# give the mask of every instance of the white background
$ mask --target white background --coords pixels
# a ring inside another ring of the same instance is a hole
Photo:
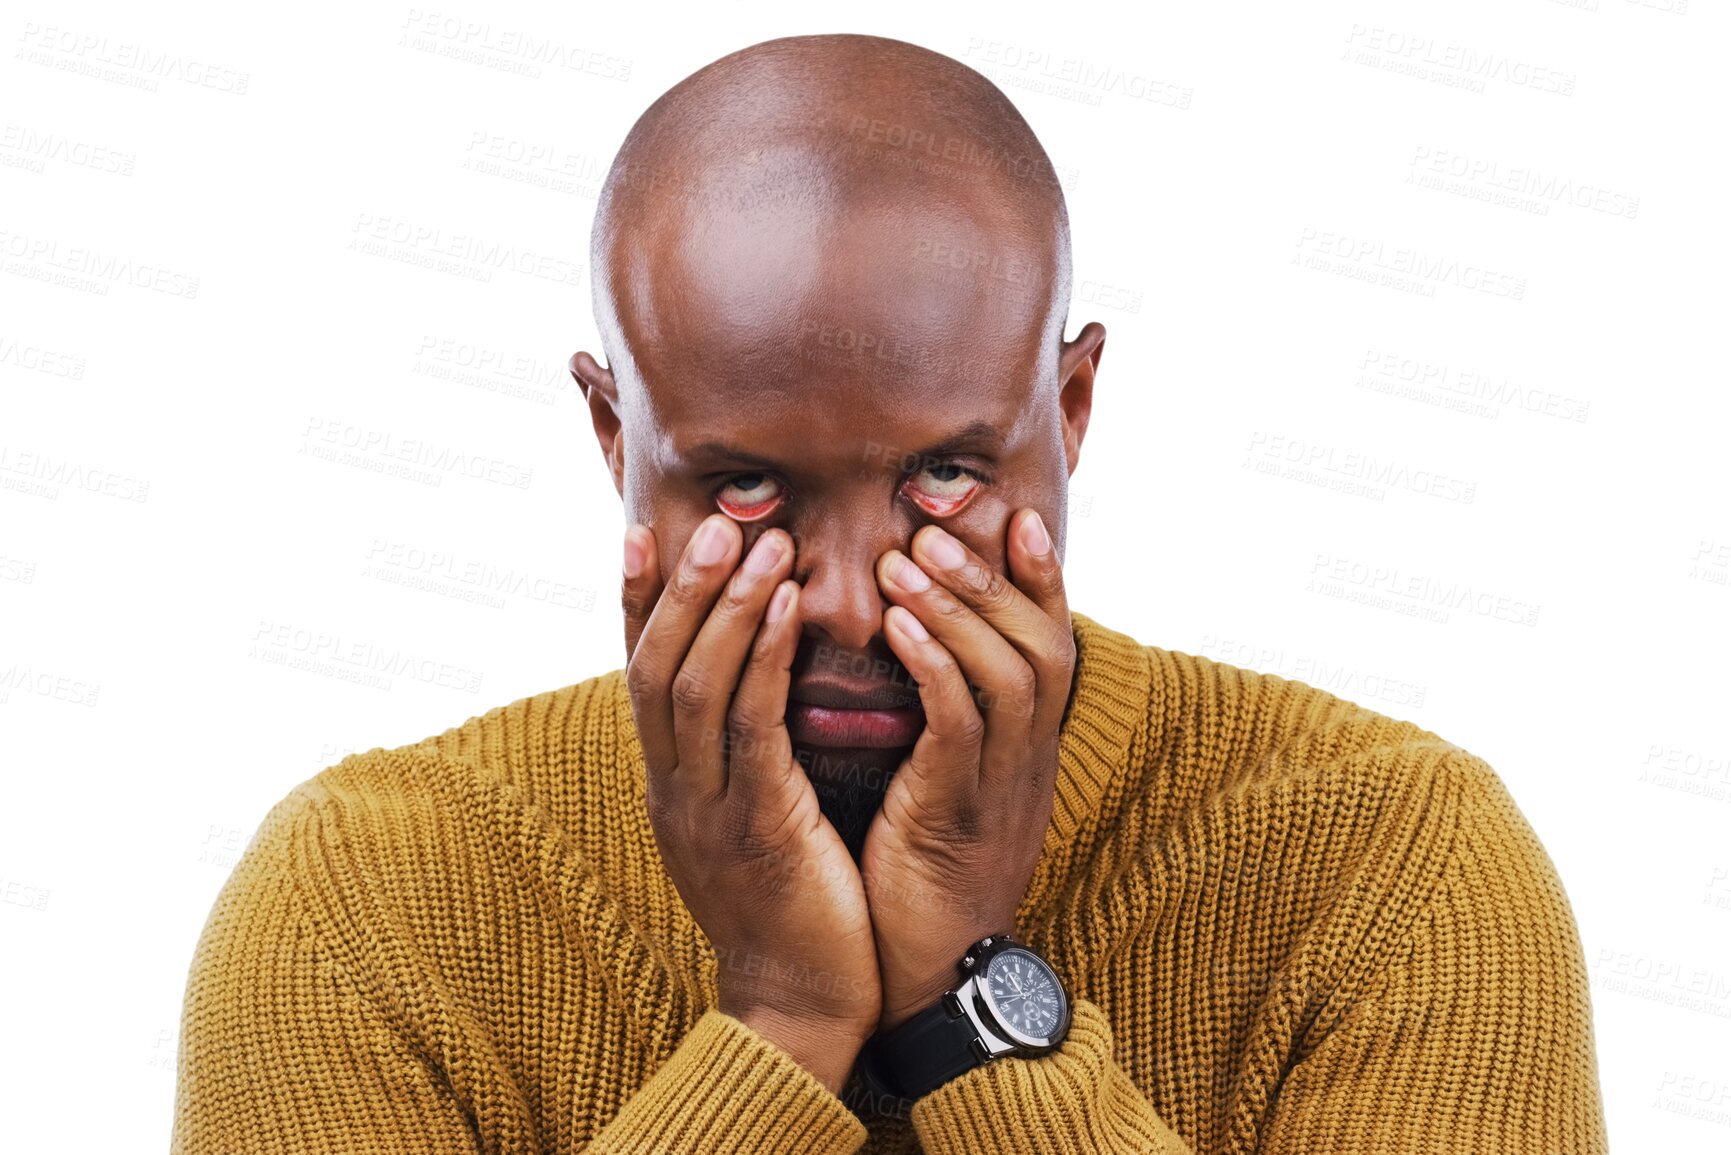
[[[622,665],[617,579],[622,516],[564,361],[577,347],[597,352],[586,267],[594,192],[626,129],[666,87],[725,52],[783,34],[855,30],[910,39],[987,71],[1022,108],[1066,181],[1078,285],[1068,333],[1095,318],[1109,330],[1091,428],[1073,486],[1067,574],[1074,607],[1146,642],[1302,679],[1439,732],[1496,767],[1558,866],[1585,940],[1609,1127],[1619,1149],[1720,1152],[1731,1145],[1731,743],[1726,722],[1731,563],[1726,453],[1725,11],[1700,0],[1360,3],[1028,7],[879,4],[850,18],[779,5],[305,4],[276,9],[38,2],[6,6],[0,44],[0,911],[6,1011],[0,1110],[13,1150],[115,1150],[166,1144],[185,968],[214,896],[272,802],[347,752],[416,741],[492,707]],[[484,476],[380,472],[412,441],[459,450]],[[380,676],[336,654],[413,661],[413,673]],[[452,243],[513,258],[420,264]],[[538,66],[522,54],[528,35],[561,49]],[[370,438],[360,464],[328,454]]]

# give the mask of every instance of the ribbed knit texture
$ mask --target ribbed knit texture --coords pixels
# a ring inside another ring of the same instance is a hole
[[[1604,1153],[1606,1145],[1584,957],[1568,900],[1550,859],[1491,767],[1434,734],[1299,682],[1141,643],[1074,612],[1080,673],[1063,733],[1053,822],[1015,929],[1050,959],[1075,997],[1072,1032],[1054,1055],[1002,1059],[957,1077],[901,1113],[880,1114],[852,1081],[839,1097],[747,1025],[716,1009],[716,957],[665,873],[645,809],[642,756],[621,669],[501,707],[415,745],[350,756],[294,789],[269,812],[214,904],[191,963],[184,1003],[173,1136],[177,1155],[482,1153],[999,1153],[1262,1152],[1268,1155]]]

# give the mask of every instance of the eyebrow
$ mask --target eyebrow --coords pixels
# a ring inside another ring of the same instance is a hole
[[[879,446],[880,455],[887,459],[940,457],[971,451],[1002,451],[1008,439],[1002,430],[984,420],[974,420],[933,445],[916,450],[903,450],[894,446]],[[737,461],[765,468],[782,468],[782,463],[716,439],[705,439],[680,452],[680,456],[692,461],[724,460]]]

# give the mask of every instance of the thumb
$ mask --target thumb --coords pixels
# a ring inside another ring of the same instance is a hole
[[[655,538],[652,529],[634,522],[624,532],[621,599],[624,618],[625,652],[628,665],[662,591]]]

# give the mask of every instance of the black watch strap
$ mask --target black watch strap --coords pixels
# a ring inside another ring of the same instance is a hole
[[[859,1060],[863,1076],[892,1094],[908,1100],[919,1099],[955,1077],[989,1061],[989,1054],[979,1041],[973,1022],[963,1011],[955,993],[946,993],[937,1003],[914,1016],[889,1033],[874,1040],[863,1049]]]

